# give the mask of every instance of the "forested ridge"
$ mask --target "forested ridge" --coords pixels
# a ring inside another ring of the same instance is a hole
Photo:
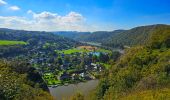
[[[130,46],[141,45],[145,45],[148,41],[150,37],[155,30],[159,28],[169,27],[169,25],[157,24],[155,25],[141,26],[133,28],[129,30],[127,30],[118,34],[114,35],[111,39],[104,42],[103,41],[103,45],[113,46],[116,45],[123,45]]]
[[[64,44],[66,45],[70,45],[71,43],[73,44],[77,42],[67,38],[65,38],[61,36],[55,35],[49,32],[39,31],[32,31],[16,30],[6,29],[0,28],[0,40],[12,40],[23,41],[27,42],[31,44],[31,43],[38,44],[39,42],[43,43],[47,42],[51,43],[50,42],[54,43],[52,42],[56,42],[60,45]]]
[[[125,54],[114,64],[110,70],[105,72],[97,88],[93,93],[93,100],[146,100],[166,100],[170,99],[170,94],[169,96],[170,88],[170,37],[170,26],[162,25],[164,26],[159,27],[155,26],[154,31],[153,29],[151,35],[148,39],[146,44],[141,46],[138,45],[126,50]]]
[[[73,39],[77,41],[92,42],[97,42],[102,43],[108,41],[106,40],[111,40],[111,38],[117,34],[118,34],[125,31],[126,30],[117,30],[113,31],[110,32],[108,31],[103,31],[89,32],[68,32],[70,31],[66,32],[68,31],[62,32],[54,32],[54,34],[60,35],[65,37]]]
[[[38,51],[54,52],[55,49],[61,50],[63,49],[67,49],[74,46],[79,44],[80,43],[75,41],[61,36],[55,35],[49,32],[31,31],[17,30],[5,29],[1,28],[0,31],[0,40],[3,41],[22,41],[26,43],[28,45],[11,45],[8,43],[10,45],[0,45],[0,57],[17,56],[15,55],[22,54],[29,54],[27,53],[31,50]]]
[[[147,43],[152,33],[158,28],[168,27],[170,25],[158,24],[154,24],[156,25],[152,25],[142,26],[137,27],[127,30],[117,30],[109,32],[105,31],[91,32],[56,32],[56,34],[73,39],[77,41],[91,42],[95,42],[100,43],[104,46],[114,47],[131,46],[139,45],[143,45]]]

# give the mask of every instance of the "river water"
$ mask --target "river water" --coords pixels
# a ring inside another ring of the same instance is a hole
[[[89,92],[95,89],[99,82],[99,80],[91,80],[89,81],[76,84],[71,84],[67,86],[59,86],[55,88],[49,87],[50,92],[51,94],[55,99],[56,100],[60,100],[65,99],[63,100],[67,99],[65,100],[70,99],[68,98],[78,92],[82,93],[84,96],[87,96]]]

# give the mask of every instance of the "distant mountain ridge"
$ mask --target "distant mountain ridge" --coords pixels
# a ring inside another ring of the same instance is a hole
[[[152,34],[154,30],[156,30],[158,28],[170,27],[170,25],[157,24],[155,25],[141,26],[133,28],[129,30],[127,30],[121,33],[116,35],[113,37],[112,38],[112,39],[105,42],[104,44],[112,45],[119,44],[131,46],[136,45],[142,45],[146,43]]]
[[[52,33],[65,37],[76,40],[82,36],[85,35],[92,34],[89,32],[84,32],[70,31],[57,31]]]
[[[160,24],[156,24],[154,25],[141,26],[137,27],[127,30],[117,30],[109,32],[105,31],[92,32],[64,32],[64,35],[63,32],[55,32],[55,34],[59,35],[73,39],[77,41],[90,42],[96,42],[101,43],[101,44],[106,46],[115,47],[127,45],[127,46],[142,45],[146,43],[152,34],[152,33],[155,29],[160,28],[169,27],[170,25]]]
[[[113,31],[110,32],[108,31],[103,31],[89,32],[83,32],[69,31],[64,31],[52,32],[55,34],[69,38],[73,39],[77,41],[92,42],[99,42],[104,41],[108,39],[109,39],[116,34],[123,32],[125,30],[117,30]]]
[[[9,38],[13,40],[24,40],[25,40],[27,36],[27,41],[29,37],[33,38],[37,37],[36,38],[48,40],[49,43],[51,40],[55,40],[57,41],[62,40],[60,41],[66,42],[71,41],[69,42],[73,43],[76,41],[91,42],[96,42],[106,46],[115,47],[127,45],[127,46],[142,45],[146,43],[152,34],[153,31],[158,28],[169,27],[170,25],[160,24],[154,24],[156,25],[152,25],[142,26],[137,27],[127,30],[118,30],[107,32],[109,31],[105,31],[87,32],[67,31],[46,32],[41,31],[31,31],[15,30],[3,28],[0,28],[0,39],[7,39]],[[7,32],[5,35],[1,33],[6,32]],[[24,37],[24,39],[23,38],[17,39],[20,37]],[[6,36],[7,34],[8,32],[8,36]],[[15,34],[15,35],[13,34],[14,32]],[[53,34],[50,33],[55,33]],[[74,41],[72,40],[76,40]],[[25,34],[22,34],[23,33]],[[24,35],[26,36],[23,36]]]

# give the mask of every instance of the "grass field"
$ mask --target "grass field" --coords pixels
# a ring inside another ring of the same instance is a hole
[[[77,47],[79,48],[74,48],[66,50],[58,51],[56,49],[57,52],[67,54],[80,53],[84,52],[89,53],[87,52],[92,52],[92,50],[85,49],[81,48]],[[99,48],[94,51],[96,52],[100,52],[111,53],[111,51],[109,50]]]
[[[110,69],[111,65],[104,63],[98,62],[95,64],[100,64],[104,66],[106,69]]]
[[[59,53],[70,54],[75,53],[88,52],[90,51],[82,49],[73,48],[71,49],[59,51]]]
[[[43,75],[43,78],[47,81],[45,82],[49,85],[52,85],[61,84],[61,81],[56,79],[54,75],[55,74],[49,73],[47,73]]]
[[[2,46],[7,45],[19,45],[17,44],[22,45],[26,45],[27,43],[23,41],[14,41],[4,40],[0,40],[0,45],[4,45]]]
[[[96,52],[100,52],[111,53],[111,51],[110,50],[102,49],[97,49]]]

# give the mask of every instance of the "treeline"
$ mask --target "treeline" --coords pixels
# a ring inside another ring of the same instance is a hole
[[[49,92],[48,88],[37,71],[34,68],[30,67],[30,65],[24,61],[20,61],[16,60],[7,61],[3,59],[1,59],[0,62],[0,99],[3,100],[51,100],[53,99],[49,93],[47,92]]]
[[[77,41],[90,42],[104,43],[108,41],[109,39],[109,41],[113,39],[111,38],[118,34],[123,32],[126,30],[114,30],[116,31],[107,32],[109,31],[104,31],[90,32],[54,32],[55,34],[63,36],[69,38],[73,39]]]
[[[169,62],[170,56],[170,26],[164,26],[164,25],[159,27],[155,26],[154,30],[152,30],[152,34],[151,35],[148,39],[146,44],[142,46],[136,46],[129,49],[127,49],[126,53],[114,64],[110,70],[104,73],[103,72],[103,77],[100,82],[97,88],[91,95],[89,99],[94,100],[147,100],[168,100],[170,97],[170,60]]]
[[[109,40],[115,35],[124,31],[125,30],[116,30],[111,32],[105,31],[101,31],[93,32],[89,34],[85,34],[81,36],[78,38],[75,39],[78,41],[93,42],[102,43],[108,40]]]
[[[79,42],[77,42],[70,39],[66,38],[56,35],[53,34],[49,32],[33,31],[28,31],[18,30],[14,30],[0,29],[0,40],[10,40],[23,41],[27,42],[31,44],[46,43],[46,42],[51,43],[57,42],[60,45],[64,44],[66,45],[70,45],[70,44],[74,45]]]
[[[129,46],[144,45],[146,44],[151,36],[152,33],[158,28],[169,27],[169,25],[157,24],[156,25],[152,25],[136,27],[128,30],[116,30],[111,32],[103,31],[95,32],[89,33],[91,32],[87,32],[81,33],[83,32],[56,32],[56,34],[73,39],[78,41],[91,42],[95,42],[100,43],[104,46],[114,47],[118,48],[116,47],[122,48],[124,46]]]
[[[26,54],[30,51],[32,50],[37,51],[45,51],[52,52],[57,49],[60,50],[65,49],[69,49],[67,48],[73,47],[80,44],[80,43],[73,40],[56,35],[53,34],[48,32],[32,31],[15,30],[5,29],[0,29],[0,40],[6,40],[19,41],[23,41],[27,43],[27,45],[8,45],[10,46],[4,45],[6,46],[0,46],[0,57],[3,58],[1,57],[15,56],[19,54]]]
[[[116,45],[132,46],[139,45],[145,45],[147,43],[151,36],[154,31],[158,28],[170,27],[168,26],[170,25],[164,25],[159,24],[155,25],[143,26],[138,27],[128,30],[125,31],[120,33],[120,34],[115,35],[109,40],[103,42],[103,45],[113,46]]]

